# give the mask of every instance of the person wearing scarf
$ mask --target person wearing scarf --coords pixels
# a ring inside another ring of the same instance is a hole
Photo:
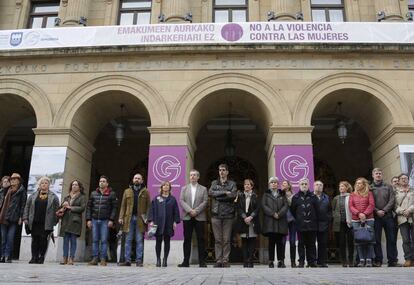
[[[86,199],[84,193],[84,187],[80,181],[75,180],[71,182],[69,189],[69,195],[65,197],[61,205],[61,208],[64,212],[61,223],[60,234],[63,238],[63,261],[59,264],[64,265],[73,265],[74,260],[77,246],[77,239],[81,234],[83,226],[82,219],[82,214],[85,210],[86,204]],[[70,249],[70,255],[69,252],[69,247]]]
[[[23,221],[28,227],[31,232],[32,240],[31,247],[32,257],[29,263],[32,264],[43,264],[45,259],[50,234],[52,234],[54,226],[56,225],[58,220],[56,215],[59,205],[59,200],[56,194],[49,190],[50,184],[50,179],[47,177],[41,177],[38,182],[38,190],[29,196],[24,210]]]
[[[1,248],[2,256],[0,261],[10,263],[12,262],[14,238],[15,238],[15,232],[17,227],[22,224],[22,218],[27,196],[26,189],[22,186],[21,181],[21,176],[17,173],[13,173],[10,178],[10,187],[6,188],[2,190],[2,204],[0,210],[0,220],[2,241]]]
[[[260,234],[259,215],[259,203],[257,195],[253,192],[254,182],[250,179],[244,179],[244,193],[240,194],[237,205],[238,209],[238,219],[237,228],[239,233],[242,240],[243,257],[244,267],[253,268],[253,256],[256,243],[256,237]]]

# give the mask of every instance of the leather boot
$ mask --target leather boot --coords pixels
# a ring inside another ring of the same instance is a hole
[[[161,259],[159,258],[157,258],[156,265],[156,267],[161,267]]]
[[[73,260],[73,258],[71,257],[69,257],[67,263],[67,265],[74,265]]]
[[[162,267],[167,267],[167,258],[163,258]]]
[[[63,259],[61,263],[60,261],[60,265],[64,265],[68,264],[68,258],[67,257],[63,257]]]

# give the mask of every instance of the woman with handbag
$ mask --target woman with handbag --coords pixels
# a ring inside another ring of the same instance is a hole
[[[82,218],[82,214],[85,210],[86,204],[86,199],[84,193],[84,187],[80,181],[75,180],[71,182],[69,189],[69,195],[65,197],[61,206],[61,210],[63,211],[63,215],[61,218],[61,223],[60,234],[63,238],[63,261],[59,264],[64,265],[73,265],[77,244],[77,239],[80,235],[83,227]],[[70,255],[69,252],[69,247],[70,249]]]
[[[244,267],[253,268],[253,256],[256,243],[256,238],[259,234],[260,230],[259,219],[259,203],[257,195],[253,192],[254,182],[250,179],[244,179],[244,193],[239,194],[237,204],[238,216],[236,228],[238,233],[239,233],[242,241],[243,257]]]
[[[352,218],[351,213],[349,207],[349,199],[352,188],[351,184],[347,181],[341,181],[339,184],[339,194],[335,196],[332,202],[333,216],[333,225],[332,229],[336,235],[336,239],[339,240],[339,246],[342,265],[344,267],[352,266],[353,264],[354,242],[352,230]],[[348,251],[348,261],[347,258],[347,249]]]
[[[350,195],[349,204],[349,208],[352,214],[352,226],[354,230],[354,237],[359,259],[358,267],[372,267],[372,260],[374,256],[374,246],[375,242],[374,227],[374,215],[375,203],[373,195],[370,189],[368,181],[364,178],[358,178],[355,183],[354,188],[354,192]]]
[[[167,263],[170,247],[170,240],[174,233],[177,224],[180,223],[180,218],[178,205],[176,199],[171,193],[171,183],[167,181],[161,184],[160,190],[160,194],[155,197],[151,203],[148,215],[148,221],[150,224],[150,228],[156,226],[156,230],[155,234],[156,240],[156,255],[157,259],[156,266],[161,268],[161,249],[162,243],[164,240],[164,257],[162,263],[162,267],[167,267]]]
[[[58,221],[56,213],[59,207],[59,200],[56,194],[49,190],[50,184],[50,179],[47,177],[41,177],[38,182],[38,190],[29,196],[24,210],[23,221],[28,226],[30,231],[31,231],[32,241],[31,245],[32,257],[29,263],[32,264],[43,264],[48,245],[48,239],[51,234],[53,234],[53,229]]]

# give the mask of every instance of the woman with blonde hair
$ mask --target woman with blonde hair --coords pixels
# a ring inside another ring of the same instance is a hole
[[[353,239],[352,228],[352,218],[351,213],[349,207],[349,200],[350,194],[353,190],[351,184],[347,181],[340,181],[339,184],[339,194],[335,196],[332,202],[333,216],[333,225],[332,230],[335,232],[337,240],[339,240],[339,244],[342,266],[345,267],[352,266],[353,262],[354,243]],[[346,256],[347,246],[348,248],[348,261]]]
[[[355,243],[359,258],[358,267],[372,267],[372,260],[374,256],[374,246],[375,242],[374,229],[374,215],[375,203],[373,195],[370,190],[368,181],[364,178],[358,178],[355,183],[354,188],[354,192],[350,195],[349,202],[349,208],[352,214],[352,226],[354,230],[355,238]],[[356,234],[363,226],[368,228],[370,235],[372,239],[363,241],[359,241]]]
[[[31,249],[32,253],[32,257],[29,263],[33,264],[43,264],[48,244],[48,239],[50,234],[53,234],[53,229],[58,221],[56,213],[59,207],[59,198],[51,191],[49,189],[51,183],[49,178],[44,176],[39,179],[37,191],[30,195],[25,206],[23,217],[23,221],[28,227],[31,232],[32,240]]]
[[[162,267],[167,267],[167,263],[170,247],[170,240],[174,233],[177,224],[180,223],[180,218],[178,205],[176,199],[171,193],[171,183],[167,181],[161,184],[160,189],[160,194],[155,197],[152,202],[149,210],[148,219],[150,226],[156,225],[157,229],[155,234],[156,240],[156,255],[157,259],[156,266],[161,268],[161,249],[162,243],[164,240],[164,255],[162,263]]]

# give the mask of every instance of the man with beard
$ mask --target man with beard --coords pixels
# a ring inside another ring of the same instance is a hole
[[[123,232],[127,233],[125,244],[125,262],[120,264],[120,266],[131,266],[131,257],[132,241],[135,236],[136,246],[136,267],[143,267],[143,251],[144,235],[146,228],[146,214],[151,202],[149,193],[146,187],[145,187],[143,178],[141,174],[137,173],[133,178],[132,185],[128,188],[124,190],[119,217],[119,223]]]

